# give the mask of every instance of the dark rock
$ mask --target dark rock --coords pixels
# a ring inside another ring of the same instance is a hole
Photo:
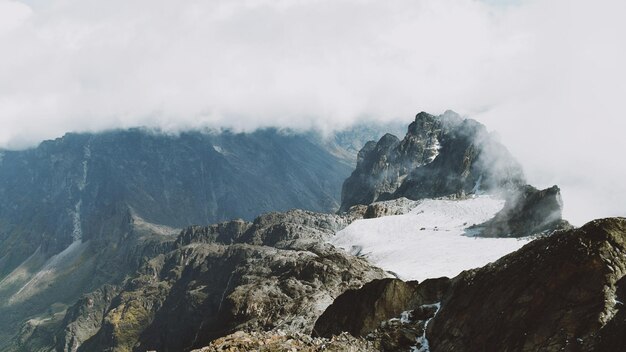
[[[406,308],[413,298],[414,292],[418,284],[416,281],[406,282],[396,279],[384,279],[370,282],[359,289],[346,291],[335,300],[318,319],[313,330],[314,336],[328,337],[346,332],[358,337],[366,335],[378,327],[381,322],[400,315]]]
[[[375,330],[384,322],[399,316],[403,312],[415,309],[427,309],[422,306],[433,304],[441,301],[443,294],[448,290],[450,283],[449,278],[428,279],[419,285],[417,281],[404,282],[398,279],[386,279],[369,282],[359,289],[346,291],[333,302],[320,317],[315,324],[314,336],[328,337],[346,331],[354,336],[365,336]]]
[[[558,231],[551,236],[538,239],[528,244],[518,251],[482,268],[465,272],[454,279],[451,289],[442,302],[442,308],[428,326],[428,335],[431,351],[538,351],[616,351],[625,349],[623,333],[626,329],[625,308],[620,299],[624,298],[624,279],[626,272],[626,218],[613,218],[593,221],[576,230]]]
[[[508,196],[504,208],[494,216],[495,217],[482,224],[471,227],[472,231],[479,231],[479,235],[485,237],[521,237],[551,232],[558,229],[567,229],[572,227],[566,221],[562,220],[562,205],[563,205],[559,188],[555,186],[540,191],[531,186],[527,185],[514,191]]]
[[[414,122],[410,124],[406,135],[402,141],[391,135],[385,135],[376,143],[369,143],[360,151],[356,169],[343,185],[341,211],[346,211],[356,204],[368,204],[378,201],[405,197],[412,200],[503,189],[512,188],[525,184],[524,177],[520,166],[512,157],[505,147],[489,134],[484,126],[473,120],[463,119],[454,112],[449,111],[437,117],[423,112],[417,115]]]
[[[61,324],[64,328],[58,333],[56,344],[59,351],[75,351],[86,341],[96,334],[103,319],[114,298],[118,295],[121,288],[109,285],[104,285],[103,287],[83,297],[67,311]]]
[[[251,226],[251,223],[238,219],[236,220],[230,221],[214,225],[206,226],[192,226],[183,230],[176,240],[176,245],[183,246],[192,243],[218,243],[229,244],[238,241]]]

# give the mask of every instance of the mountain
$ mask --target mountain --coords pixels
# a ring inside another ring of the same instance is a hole
[[[415,119],[409,126],[406,135],[402,140],[391,134],[385,134],[378,142],[370,141],[358,152],[356,168],[343,184],[340,211],[348,211],[352,206],[405,197],[414,200],[444,197],[453,197],[461,199],[468,195],[491,194],[506,198],[506,205],[494,220],[473,228],[479,236],[496,237],[522,237],[540,233],[548,233],[558,228],[565,228],[570,225],[561,218],[562,200],[557,185],[543,191],[527,184],[521,166],[502,144],[480,122],[464,118],[452,111],[447,111],[439,117],[423,112],[416,115]]]
[[[184,230],[157,254],[143,262],[139,269],[123,285],[113,286],[107,285],[85,296],[68,309],[64,317],[47,323],[31,322],[25,326],[15,344],[19,350],[98,351],[106,350],[121,351],[184,351],[204,346],[213,340],[239,330],[267,331],[289,331],[293,333],[311,333],[315,320],[332,300],[347,289],[356,288],[371,280],[386,277],[383,271],[370,265],[363,259],[355,258],[324,241],[360,215],[356,214],[345,216],[322,214],[295,210],[284,213],[271,213],[261,216],[251,223],[240,220],[204,227],[191,227]]]
[[[18,249],[30,245],[16,239],[33,240],[35,246],[13,261],[13,268],[0,282],[0,315],[9,351],[175,351],[271,348],[281,351],[303,350],[370,351],[425,350],[465,344],[463,334],[438,339],[436,326],[452,324],[440,331],[452,334],[479,323],[497,332],[490,323],[471,320],[455,302],[463,302],[466,290],[478,301],[488,296],[501,311],[509,298],[508,291],[523,292],[522,284],[532,288],[532,260],[545,261],[546,276],[570,275],[567,265],[559,267],[550,240],[579,234],[561,218],[562,200],[557,186],[542,191],[526,184],[521,167],[481,123],[447,112],[441,116],[419,113],[402,141],[388,133],[376,142],[359,141],[360,132],[324,136],[316,133],[300,134],[266,130],[244,135],[199,133],[166,136],[137,131],[111,131],[112,135],[135,133],[123,148],[116,142],[93,147],[102,135],[69,135],[64,138],[86,138],[71,162],[61,157],[72,152],[44,153],[38,161],[5,153],[4,159],[21,166],[20,176],[8,177],[14,185],[26,184],[41,193],[39,199],[24,186],[24,197],[5,222],[15,237],[3,244]],[[207,222],[208,209],[221,209],[222,201],[206,205],[204,199],[216,199],[226,189],[226,199],[245,200],[243,212],[270,204],[279,208],[282,200],[310,204],[309,209],[265,212],[252,220],[248,217],[192,227],[196,216],[201,225]],[[356,170],[343,182],[341,202],[328,202],[327,184],[341,185],[337,171],[356,161]],[[54,232],[47,215],[56,211],[62,231]],[[475,293],[472,289],[473,273],[486,272]],[[484,318],[499,314],[483,301]],[[45,159],[55,167],[33,172]],[[620,250],[616,247],[600,253],[601,258]],[[488,293],[502,291],[502,302]],[[48,231],[39,237],[27,229]],[[498,280],[493,279],[501,270],[506,276]],[[356,158],[353,147],[363,145]],[[602,271],[589,274],[606,279]],[[515,256],[519,254],[524,258],[518,266]]]
[[[376,201],[405,197],[413,200],[427,198],[475,193],[481,191],[491,192],[503,189],[512,188],[526,183],[521,167],[502,144],[489,134],[483,125],[474,120],[462,118],[451,110],[440,116],[435,116],[421,111],[409,126],[406,136],[402,140],[391,134],[386,134],[378,142],[370,141],[358,154],[357,166],[349,178],[343,184],[341,210],[345,211],[355,204],[369,204]]]
[[[238,218],[250,220],[263,213],[297,208],[321,212],[332,212],[338,208],[341,184],[348,175],[356,158],[351,148],[376,135],[376,126],[366,129],[357,127],[354,131],[341,131],[327,137],[313,132],[298,132],[267,129],[250,133],[214,132],[188,132],[170,135],[140,129],[120,130],[94,134],[68,134],[61,138],[44,142],[34,149],[19,151],[0,151],[0,348],[26,319],[44,319],[61,314],[83,294],[107,284],[119,283],[142,263],[173,241],[181,228],[196,224],[206,224]]]

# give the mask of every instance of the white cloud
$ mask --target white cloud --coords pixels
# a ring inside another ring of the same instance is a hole
[[[619,161],[626,145],[620,137],[625,127],[620,105],[626,92],[625,45],[626,22],[621,20],[626,4],[618,0],[585,1],[581,0],[503,1],[508,6],[498,6],[496,1],[450,0],[294,0],[132,1],[60,0],[19,2],[0,0],[0,147],[22,147],[66,132],[144,125],[173,129],[212,125],[249,129],[269,125],[330,128],[344,125],[363,117],[409,120],[419,109],[436,113],[451,108],[478,119],[497,131],[526,167],[531,181],[540,185],[559,183],[564,191],[567,215],[578,223],[595,216],[625,214],[626,167]]]

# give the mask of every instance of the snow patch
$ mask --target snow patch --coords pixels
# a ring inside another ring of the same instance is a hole
[[[410,317],[411,311],[409,310],[410,311],[405,311],[401,313],[400,320],[401,323],[406,324],[410,323]]]
[[[73,210],[72,216],[73,228],[72,233],[72,237],[73,241],[78,241],[82,240],[82,234],[81,216],[81,212],[82,200],[79,200],[75,205],[74,212]]]
[[[72,237],[73,241],[78,241],[82,240],[82,236],[83,234],[82,230],[81,215],[82,199],[79,198],[78,202],[75,205],[72,214],[72,220],[73,224]],[[85,189],[87,184],[88,168],[88,163],[91,157],[90,145],[89,144],[84,147],[84,158],[82,162],[82,174],[80,179],[77,183],[77,187],[80,193]]]
[[[427,160],[426,164],[433,162],[439,154],[439,150],[441,149],[441,145],[439,141],[436,137],[433,136],[431,140],[432,143],[430,147],[428,149],[433,153],[431,157]],[[433,143],[432,141],[433,139],[434,141]]]
[[[504,205],[504,200],[485,195],[461,200],[442,199],[421,201],[408,214],[369,219],[357,220],[331,238],[330,243],[347,251],[364,257],[380,268],[395,273],[404,280],[421,280],[445,276],[454,277],[464,270],[480,267],[520,248],[531,239],[499,238],[483,238],[466,236],[468,227],[491,219]]]
[[[85,189],[87,183],[88,167],[88,162],[91,157],[91,152],[90,147],[91,146],[87,145],[84,148],[84,159],[82,162],[82,176],[77,185],[79,190],[82,191]]]

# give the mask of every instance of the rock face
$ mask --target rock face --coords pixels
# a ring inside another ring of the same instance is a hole
[[[94,290],[106,283],[117,285],[165,243],[171,244],[180,228],[195,224],[205,224],[237,218],[250,220],[262,213],[297,208],[319,211],[333,211],[338,208],[341,184],[352,168],[349,152],[342,153],[342,143],[358,144],[358,133],[333,144],[333,150],[307,133],[299,134],[268,129],[246,134],[189,132],[174,136],[135,129],[94,134],[69,134],[56,140],[44,142],[35,149],[20,151],[3,151],[0,166],[0,350],[28,317],[47,317],[47,308],[53,304],[71,305],[84,293]],[[229,231],[220,229],[221,236],[236,239]],[[230,224],[237,231],[238,224]]]
[[[105,300],[99,291],[88,296],[69,309],[58,334],[56,348],[60,351],[92,351],[96,350],[137,351],[153,350],[166,351],[185,351],[207,345],[215,339],[240,330],[265,331],[270,330],[305,333],[310,333],[317,318],[334,298],[346,290],[359,287],[365,283],[386,276],[381,270],[370,266],[365,260],[351,256],[323,242],[336,230],[347,225],[351,219],[346,217],[295,210],[285,213],[271,213],[260,217],[250,224],[239,220],[208,227],[193,227],[185,229],[176,239],[174,249],[155,256],[146,262],[120,289],[113,299]],[[76,331],[77,326],[86,326],[83,330]]]
[[[414,122],[410,124],[406,135],[402,141],[389,133],[376,142],[368,142],[358,154],[356,171],[343,183],[341,211],[346,211],[352,206],[358,204],[369,204],[376,201],[405,197],[413,200],[460,194],[467,194],[479,191],[506,188],[513,188],[525,184],[524,177],[520,166],[505,148],[490,135],[484,126],[474,120],[463,119],[456,113],[449,111],[440,116],[435,116],[422,112],[417,115]]]
[[[419,285],[417,281],[405,282],[398,279],[375,280],[358,289],[347,291],[336,299],[317,320],[312,336],[322,336],[329,338],[347,332],[356,337],[360,337],[376,346],[377,350],[390,352],[428,347],[424,335],[428,323],[438,312],[442,298],[449,289],[451,281],[447,278],[427,279]]]
[[[69,134],[57,140],[44,142],[35,149],[23,151],[5,151],[0,171],[0,244],[18,240],[24,244],[20,247],[1,245],[0,252],[0,275],[5,274],[33,253],[39,244],[52,254],[58,253],[77,238],[87,241],[99,233],[103,213],[129,209],[147,222],[181,228],[194,224],[206,224],[238,218],[250,220],[263,213],[297,208],[315,211],[332,211],[338,208],[341,183],[349,174],[351,166],[304,136],[264,129],[250,134],[214,133],[184,133],[174,137],[140,130],[129,130],[94,134]]]
[[[473,230],[479,231],[479,235],[485,237],[521,237],[544,233],[548,233],[558,229],[566,229],[572,227],[566,221],[562,220],[562,205],[563,205],[559,188],[555,186],[541,191],[531,186],[526,185],[511,193],[508,198],[503,209],[492,219],[482,224],[473,227]]]
[[[316,322],[313,332],[314,336],[329,337],[347,332],[356,337],[364,337],[380,327],[381,323],[400,316],[402,312],[407,312],[439,302],[449,286],[449,279],[445,278],[425,280],[421,285],[416,281],[405,282],[398,279],[392,279],[374,280],[357,289],[346,291],[335,300],[324,312]],[[425,315],[416,313],[415,318],[421,318],[417,315]]]
[[[272,352],[294,352],[298,351],[309,352],[325,351],[330,352],[377,352],[380,350],[371,343],[355,338],[350,335],[345,333],[330,339],[318,338],[312,338],[311,336],[299,333],[287,333],[279,330],[275,332],[257,332],[245,333],[240,331],[220,339],[215,340],[209,346],[196,350],[192,351],[195,352],[249,351]]]
[[[396,279],[384,279],[370,282],[358,289],[347,291],[337,298],[329,308],[325,310],[316,323],[313,332],[314,336],[330,337],[345,331],[355,336],[365,336],[376,328],[383,321],[400,315],[410,303],[418,282],[406,282]]]
[[[518,251],[482,268],[466,272],[455,278],[452,286],[442,303],[441,309],[428,327],[428,337],[432,351],[499,351],[503,350],[512,351],[614,351],[623,350],[626,346],[625,302],[626,248],[626,218],[613,218],[593,221],[576,230],[557,232],[551,236],[533,241]]]

